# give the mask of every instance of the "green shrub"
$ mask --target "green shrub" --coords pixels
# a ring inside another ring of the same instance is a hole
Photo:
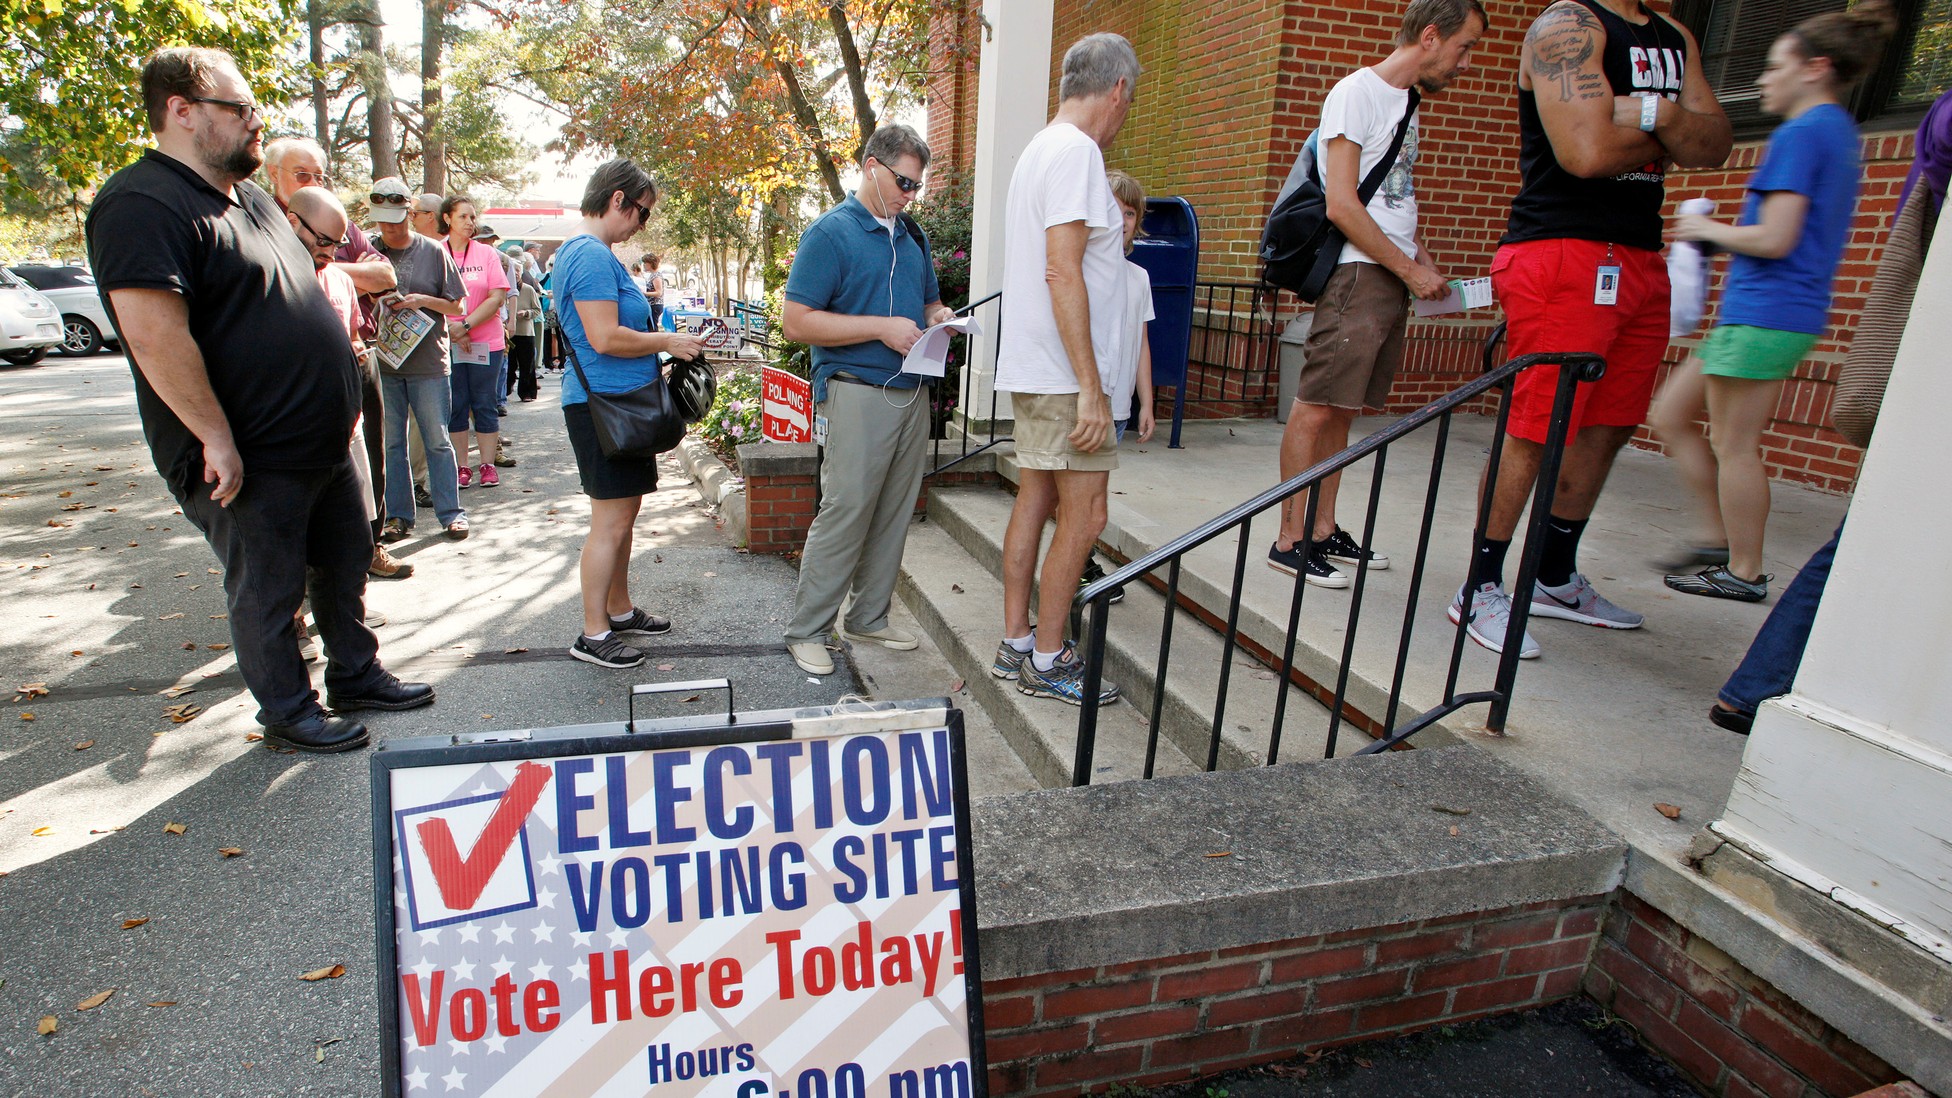
[[[693,430],[715,450],[729,456],[740,443],[757,443],[761,438],[761,385],[758,369],[741,367],[720,375],[717,381],[716,399],[710,412]]]

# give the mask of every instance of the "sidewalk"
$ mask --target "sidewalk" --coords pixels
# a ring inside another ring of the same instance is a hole
[[[1615,602],[1648,615],[1642,630],[1619,632],[1536,618],[1530,628],[1544,655],[1520,665],[1515,703],[1505,737],[1484,733],[1482,705],[1452,716],[1446,724],[1583,808],[1642,850],[1676,865],[1690,837],[1720,812],[1739,767],[1745,739],[1708,725],[1704,712],[1774,603],[1747,604],[1675,594],[1649,563],[1682,542],[1688,533],[1687,503],[1662,456],[1629,449],[1622,453],[1582,543],[1581,568]],[[1113,481],[1105,543],[1132,559],[1277,482],[1278,422],[1188,421],[1181,451],[1166,448],[1163,431],[1145,446],[1126,445]],[[1465,575],[1475,489],[1495,424],[1488,417],[1458,416],[1453,427],[1405,684],[1405,705],[1422,709],[1439,701],[1453,634],[1443,612]],[[1355,655],[1355,673],[1387,689],[1429,473],[1434,433],[1425,429],[1391,449],[1373,542],[1394,564],[1369,576]],[[1766,557],[1777,593],[1841,520],[1846,499],[1777,484]],[[1292,581],[1264,565],[1276,521],[1271,512],[1254,523],[1242,600],[1242,630],[1265,640],[1285,634]],[[1339,658],[1351,593],[1310,587],[1304,599],[1302,640]],[[1190,554],[1183,583],[1217,591],[1222,612],[1238,546],[1228,535]],[[1372,465],[1365,463],[1344,476],[1340,521],[1360,536]],[[1488,688],[1497,657],[1467,641],[1459,689]],[[1390,420],[1358,419],[1353,436],[1359,438]],[[1657,802],[1681,807],[1679,819],[1669,820],[1653,807]],[[1506,582],[1517,572],[1516,542]]]

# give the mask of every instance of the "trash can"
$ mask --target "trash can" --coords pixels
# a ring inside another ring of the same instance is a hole
[[[1275,419],[1285,425],[1298,390],[1299,375],[1304,361],[1304,346],[1312,329],[1313,311],[1298,316],[1285,325],[1280,337],[1278,372],[1278,397]]]
[[[1143,235],[1136,240],[1131,258],[1150,276],[1155,317],[1148,328],[1154,386],[1174,386],[1176,397],[1169,447],[1179,448],[1193,315],[1199,244],[1198,220],[1192,205],[1181,197],[1148,198],[1142,222]]]

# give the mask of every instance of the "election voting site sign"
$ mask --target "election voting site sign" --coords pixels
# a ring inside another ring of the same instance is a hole
[[[813,442],[811,382],[783,370],[768,366],[762,368],[762,433],[765,438],[785,442]]]
[[[374,752],[375,851],[385,1086],[389,1095],[795,1098],[984,1098],[986,1093],[961,714],[942,701],[775,712],[402,741]]]

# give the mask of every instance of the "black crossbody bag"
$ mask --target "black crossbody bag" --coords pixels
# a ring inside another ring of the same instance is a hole
[[[593,390],[582,369],[572,343],[561,328],[560,318],[552,311],[549,323],[587,395],[587,404],[600,447],[605,456],[614,459],[649,460],[676,447],[686,432],[686,424],[661,373],[645,384],[622,393],[606,394]]]
[[[1327,217],[1325,192],[1317,159],[1306,143],[1288,179],[1293,188],[1277,200],[1264,229],[1261,242],[1264,282],[1291,291],[1308,303],[1316,302],[1333,273],[1346,238]],[[1358,186],[1358,199],[1366,206],[1394,166],[1421,98],[1414,86],[1408,92],[1409,105],[1397,127],[1390,148]]]

